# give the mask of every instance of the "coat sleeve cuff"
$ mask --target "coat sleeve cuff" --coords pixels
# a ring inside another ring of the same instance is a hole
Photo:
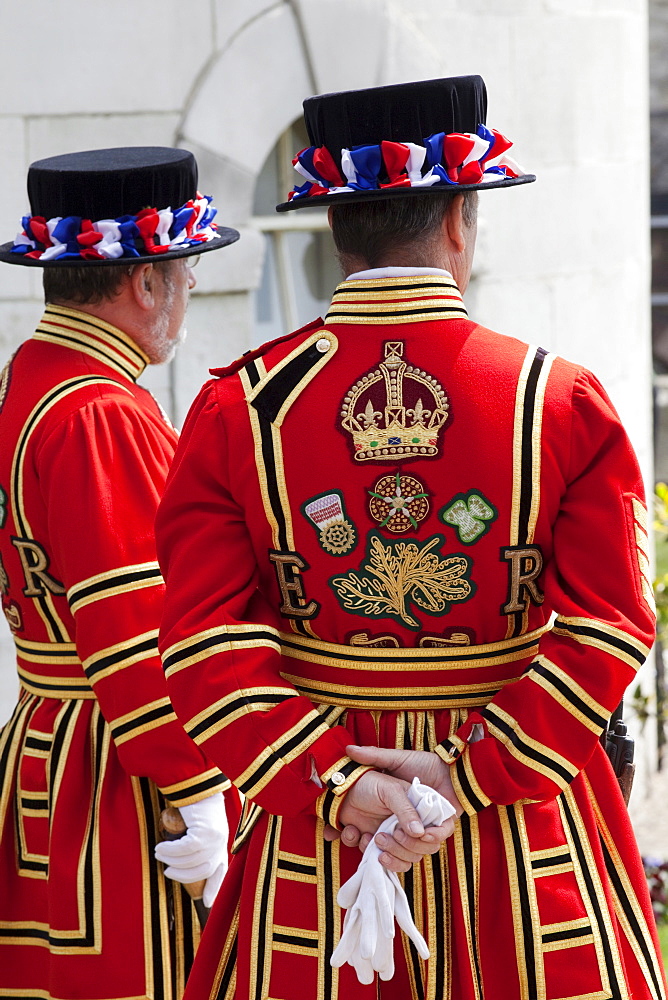
[[[162,786],[160,790],[170,804],[176,807],[193,804],[218,792],[223,792],[231,787],[231,783],[218,768],[214,767],[204,772],[168,786]]]
[[[469,815],[474,815],[491,804],[492,800],[484,793],[477,780],[471,766],[468,744],[457,736],[453,735],[447,740],[435,747],[435,752],[451,769],[451,778],[454,790],[465,812]]]
[[[346,793],[365,772],[374,769],[370,766],[357,763],[345,755],[338,760],[319,777],[325,789],[315,800],[315,812],[323,821],[338,830],[344,829],[338,821],[338,814]]]
[[[492,801],[483,791],[476,779],[472,769],[468,752],[464,752],[453,764],[451,768],[452,783],[456,794],[465,812],[469,815],[474,815],[490,805]]]

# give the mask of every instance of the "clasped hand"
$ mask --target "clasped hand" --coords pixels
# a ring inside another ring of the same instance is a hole
[[[417,813],[406,795],[413,777],[419,777],[420,781],[436,790],[451,802],[460,816],[462,809],[451,785],[448,767],[436,754],[418,751],[391,750],[382,748],[348,746],[347,752],[351,758],[365,764],[384,769],[387,773],[375,770],[364,773],[347,793],[339,813],[340,822],[346,826],[340,837],[346,846],[359,846],[363,852],[384,819],[393,814],[397,816],[399,823],[393,835],[378,834],[374,840],[383,851],[379,860],[389,871],[404,872],[427,855],[436,853],[447,838],[455,831],[455,821],[452,817],[439,826],[430,827],[426,832]]]

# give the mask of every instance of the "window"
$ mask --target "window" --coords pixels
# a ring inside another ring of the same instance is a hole
[[[288,192],[301,180],[290,164],[295,153],[310,144],[302,121],[294,124],[282,134],[265,162],[258,178],[251,222],[263,233],[266,241],[266,252],[261,283],[254,295],[254,325],[253,346],[286,334],[326,313],[334,289],[341,277],[326,216],[326,209],[308,208],[280,214],[275,212],[276,204],[286,201]]]

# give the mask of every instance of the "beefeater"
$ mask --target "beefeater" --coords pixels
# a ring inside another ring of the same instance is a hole
[[[503,134],[487,126],[485,83],[476,75],[319,96],[303,105],[311,144],[294,159],[303,180],[279,212],[326,204],[344,277],[324,318],[216,370],[190,411],[158,518],[158,550],[168,590],[160,645],[174,707],[187,730],[246,796],[235,856],[193,970],[186,1000],[407,1000],[663,999],[665,991],[647,888],[625,805],[599,736],[654,640],[654,611],[648,569],[648,520],[637,462],[615,410],[594,375],[538,346],[493,332],[469,318],[464,302],[475,245],[477,190],[519,186],[535,179],[520,169]],[[367,839],[393,810],[400,819],[395,835],[378,838],[387,871],[400,871],[415,923],[429,946],[426,962],[403,931],[394,937],[394,966],[361,983],[352,967],[330,962],[342,931],[336,892],[358,869],[355,829]],[[416,776],[451,800],[460,819],[422,831],[406,804],[407,782]]]
[[[20,686],[18,704],[0,734],[0,996],[98,1000],[180,998],[199,935],[189,896],[167,877],[153,855],[159,812],[166,802],[182,809],[189,831],[179,848],[189,852],[166,873],[188,882],[188,864],[198,866],[212,896],[224,874],[226,858],[225,776],[184,733],[170,704],[156,643],[164,588],[156,558],[153,522],[178,436],[157,403],[136,381],[148,364],[168,361],[180,338],[196,256],[237,240],[237,231],[215,225],[212,200],[197,193],[197,166],[190,151],[163,147],[127,147],[61,155],[31,164],[27,178],[31,208],[15,241],[0,248],[0,261],[41,269],[47,306],[33,336],[20,347],[0,375],[0,587],[3,611],[14,637]],[[236,823],[235,792],[226,793]]]

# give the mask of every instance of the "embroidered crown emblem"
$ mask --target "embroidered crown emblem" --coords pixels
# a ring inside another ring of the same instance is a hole
[[[389,341],[384,343],[384,358],[378,368],[363,375],[347,393],[343,400],[341,412],[341,427],[352,436],[355,461],[396,461],[409,458],[435,458],[439,451],[439,435],[448,418],[449,412],[448,398],[443,388],[434,376],[404,360],[404,343],[400,341]]]

